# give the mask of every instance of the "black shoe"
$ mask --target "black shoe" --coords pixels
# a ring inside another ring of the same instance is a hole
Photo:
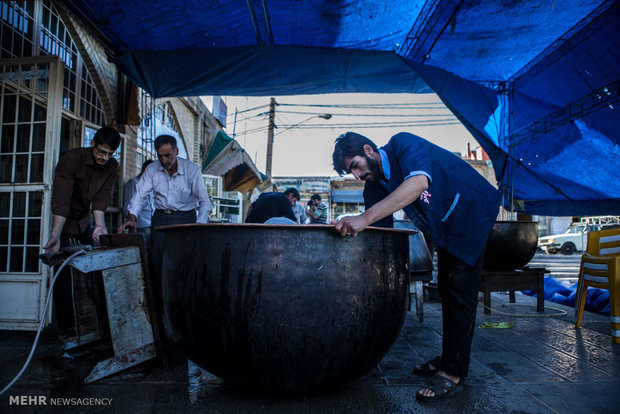
[[[421,376],[430,377],[434,376],[440,369],[441,361],[441,357],[437,357],[428,361],[413,369],[413,374]],[[435,368],[431,368],[430,366],[431,365]]]

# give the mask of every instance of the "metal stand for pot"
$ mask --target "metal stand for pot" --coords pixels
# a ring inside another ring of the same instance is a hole
[[[491,314],[491,292],[500,291],[509,291],[509,297],[510,303],[515,303],[515,290],[533,290],[537,292],[537,312],[544,312],[544,275],[551,272],[544,268],[537,268],[523,267],[525,268],[509,271],[491,271],[483,270],[480,291],[484,293],[484,314]]]
[[[74,258],[67,264],[81,273],[80,278],[96,277],[92,272],[101,272],[103,283],[110,335],[114,352],[114,356],[97,363],[84,381],[90,383],[126,369],[157,356],[153,331],[145,287],[145,282],[140,247],[133,246],[118,248],[104,248],[92,250]],[[85,345],[101,338],[98,329],[99,322],[95,316],[88,319],[78,318],[79,345]],[[76,306],[79,313],[97,314],[92,304],[84,297],[89,295],[85,292],[77,298]],[[60,254],[53,257],[44,259],[45,264],[56,265],[62,262]]]
[[[416,314],[420,322],[423,322],[424,317],[423,310],[424,295],[423,288],[423,283],[433,280],[433,272],[434,268],[432,255],[429,250],[426,241],[422,232],[418,230],[410,220],[394,220],[394,228],[412,230],[416,230],[409,235],[409,268],[410,274],[409,278],[410,284],[408,302],[408,310],[411,311],[411,305],[414,298],[416,303]]]
[[[410,273],[409,279],[410,283],[408,305],[408,311],[411,311],[411,305],[413,300],[415,300],[416,310],[416,315],[421,323],[424,319],[423,305],[424,303],[424,294],[423,283],[433,280],[432,271],[430,272],[418,274],[416,273]]]

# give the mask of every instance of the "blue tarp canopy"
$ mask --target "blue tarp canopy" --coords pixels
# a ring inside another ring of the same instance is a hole
[[[526,1],[470,0],[389,0],[330,1],[326,0],[167,1],[161,0],[139,1],[71,0],[72,8],[109,40],[115,54],[114,60],[125,74],[155,97],[214,95],[264,96],[345,92],[422,93],[435,92],[470,131],[492,159],[506,208],[542,215],[579,215],[620,214],[620,120],[619,111],[620,61],[620,2],[596,0],[530,0]]]

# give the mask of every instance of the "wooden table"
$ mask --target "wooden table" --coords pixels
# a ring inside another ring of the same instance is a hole
[[[480,291],[484,293],[484,304],[485,306],[484,313],[489,315],[491,304],[491,292],[500,291],[509,291],[509,297],[510,303],[515,303],[515,290],[533,290],[537,292],[537,312],[544,312],[544,275],[551,272],[543,268],[537,268],[523,267],[525,268],[508,271],[491,271],[483,270]]]

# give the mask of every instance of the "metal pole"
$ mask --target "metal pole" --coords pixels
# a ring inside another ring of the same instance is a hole
[[[270,101],[269,121],[268,132],[267,150],[266,161],[266,165],[265,172],[268,177],[272,177],[272,163],[273,143],[275,123],[275,109],[276,103],[275,98],[272,97]]]
[[[235,112],[234,119],[233,129],[232,138],[235,138],[236,134],[235,133],[236,129],[237,113],[237,108],[235,108]]]

